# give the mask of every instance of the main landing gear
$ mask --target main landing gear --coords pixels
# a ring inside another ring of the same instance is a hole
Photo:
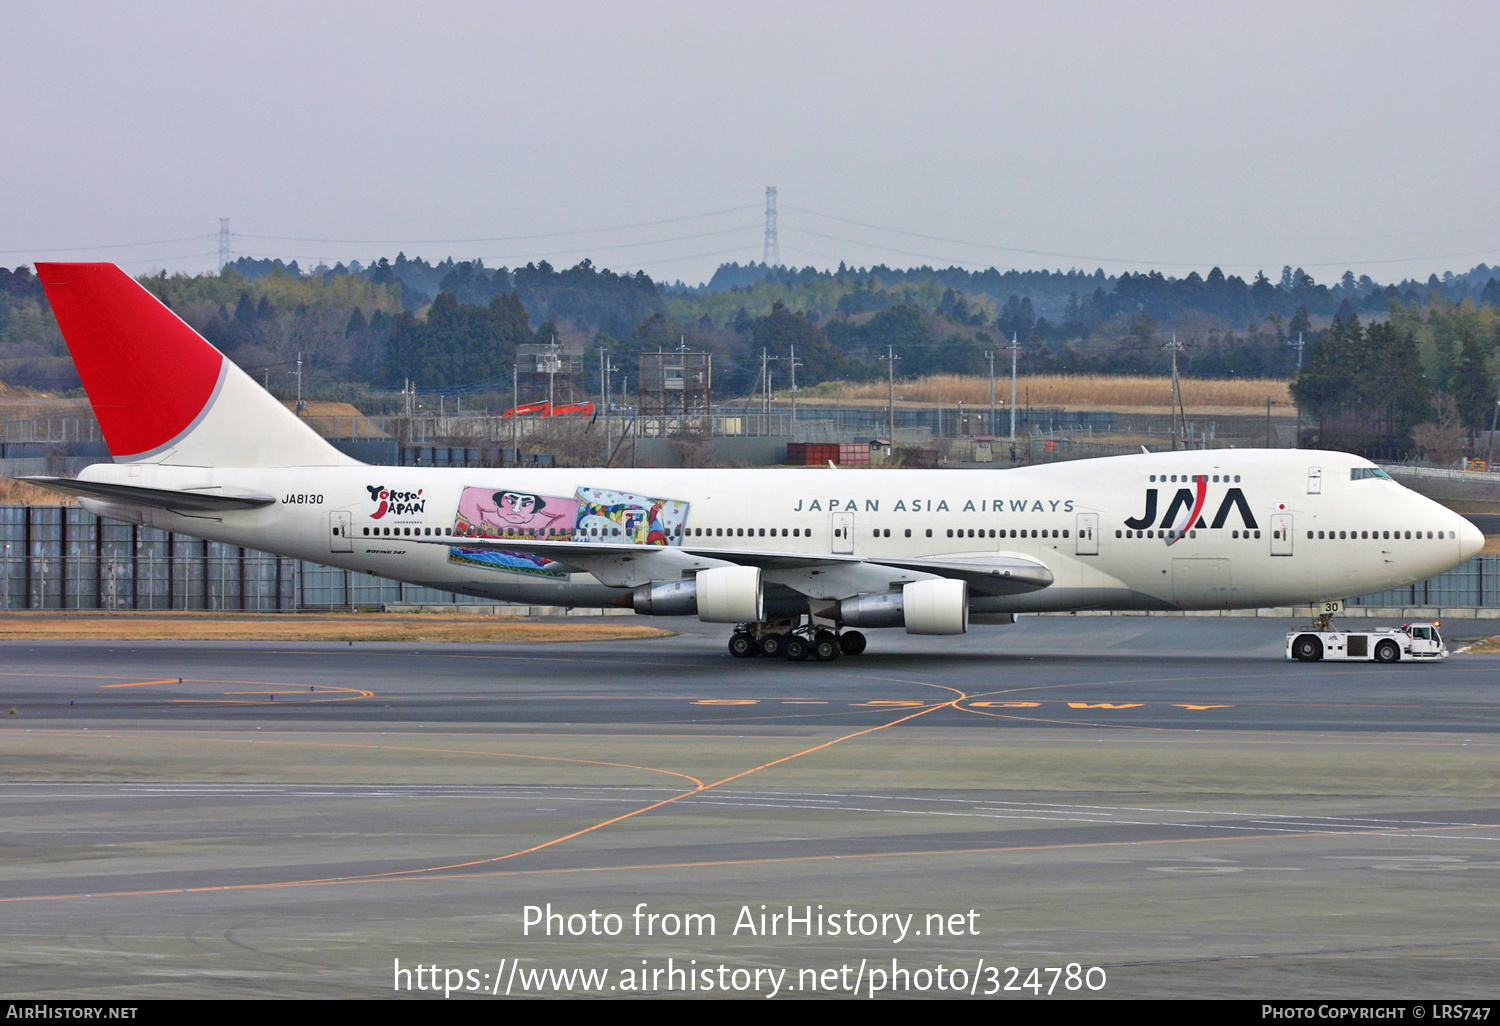
[[[838,631],[827,626],[813,623],[809,616],[807,624],[791,618],[782,618],[768,622],[743,624],[737,627],[728,644],[729,653],[736,658],[747,658],[758,655],[769,657],[783,657],[791,661],[804,661],[810,656],[818,661],[829,662],[846,655],[860,655],[866,649],[866,637],[859,631]]]

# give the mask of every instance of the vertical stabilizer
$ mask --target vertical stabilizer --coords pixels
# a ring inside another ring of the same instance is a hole
[[[117,266],[110,264],[38,263],[36,268],[115,462],[156,462],[164,465],[268,467],[356,465],[360,462],[340,453]]]

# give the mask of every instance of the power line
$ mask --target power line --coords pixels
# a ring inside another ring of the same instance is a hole
[[[143,258],[119,261],[120,265],[129,266],[149,265],[163,263],[170,261],[206,257],[211,257],[216,255],[214,251],[202,252],[161,257]]]
[[[722,256],[738,253],[743,253],[748,249],[753,251],[753,246],[742,246],[730,249],[671,258],[646,262],[636,265],[642,268],[672,264],[691,260]]]
[[[793,228],[793,231],[812,236],[853,245],[858,245],[926,260],[955,265],[962,265],[982,268],[986,265],[979,261],[956,260],[907,250],[875,243],[863,242],[817,232],[803,228]]]
[[[756,226],[750,225],[661,239],[638,242],[615,244],[604,246],[592,246],[556,251],[550,251],[555,255],[567,255],[577,253],[587,253],[605,252],[712,237],[755,230]],[[543,255],[534,251],[530,253],[492,258],[501,261],[514,261],[528,256]]]
[[[196,236],[141,242],[70,247],[52,248],[35,247],[11,250],[0,250],[0,255],[21,255],[41,253],[62,253],[120,249],[159,245],[165,245],[182,242],[203,241],[213,237],[205,235],[194,235]]]
[[[1144,260],[1111,256],[1084,255],[1034,250],[989,243],[955,239],[887,227],[789,205],[788,209],[799,213],[892,234],[1004,252],[1064,259],[1130,264],[1145,266],[1198,267],[1214,263],[1209,261],[1184,262],[1159,260]],[[1346,267],[1457,259],[1498,254],[1500,250],[1492,248],[1478,251],[1372,260],[1366,259],[1303,263],[1302,267]],[[938,258],[884,246],[820,234],[823,238],[931,259]],[[1250,266],[1254,261],[1221,261],[1232,266]],[[819,234],[806,229],[799,229],[809,234]],[[951,261],[955,263],[976,263],[972,261]]]
[[[268,241],[363,245],[448,245],[538,240],[643,228],[694,220],[757,209],[757,205],[748,205],[716,211],[624,225],[550,233],[515,236],[441,239],[337,239],[245,234],[236,233],[235,237]]]

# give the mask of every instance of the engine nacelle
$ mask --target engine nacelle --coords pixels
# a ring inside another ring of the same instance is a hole
[[[696,576],[698,618],[704,622],[727,623],[760,622],[764,620],[764,600],[760,568],[746,566],[728,566],[700,570]]]
[[[952,635],[966,633],[968,621],[968,598],[966,582],[952,579],[936,579],[906,583],[903,588],[903,602],[905,610],[905,629],[907,633],[923,635]]]
[[[928,635],[962,634],[966,632],[968,621],[968,598],[966,582],[950,579],[939,579],[907,583],[901,591],[861,595],[841,600],[839,604],[839,618],[845,626],[880,628],[904,626],[908,633]]]
[[[632,594],[632,606],[639,615],[680,616],[697,614],[702,621],[733,623],[764,621],[764,604],[759,568],[732,566],[699,571],[693,579],[654,582],[636,589]]]

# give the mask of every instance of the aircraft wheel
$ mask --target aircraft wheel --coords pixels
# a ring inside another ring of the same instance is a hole
[[[784,654],[787,642],[787,636],[779,634],[767,634],[759,640],[759,650],[762,655],[773,659]]]
[[[812,654],[819,661],[832,661],[838,658],[842,653],[838,637],[830,632],[818,632],[812,644]]]
[[[1398,662],[1400,655],[1400,649],[1394,641],[1386,640],[1379,643],[1376,647],[1374,655],[1377,662],[1386,663]]]
[[[839,645],[844,655],[856,656],[864,652],[867,642],[865,635],[858,631],[846,631],[838,636]]]
[[[811,647],[807,641],[798,636],[793,635],[786,637],[783,649],[783,654],[788,661],[804,661],[809,655]]]
[[[746,658],[758,654],[758,647],[753,635],[743,632],[735,632],[728,642],[729,653],[736,658]]]
[[[1311,635],[1302,635],[1295,640],[1293,646],[1293,655],[1297,660],[1307,662],[1319,661],[1323,655],[1323,646],[1319,639]]]

